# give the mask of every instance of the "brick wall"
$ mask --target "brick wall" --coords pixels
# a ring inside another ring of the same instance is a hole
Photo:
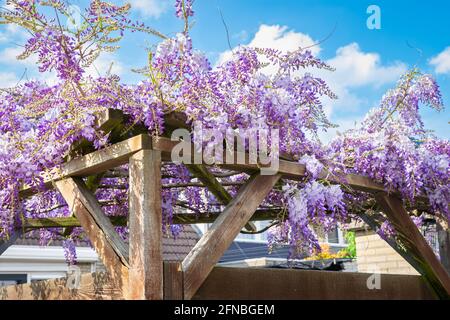
[[[356,231],[356,240],[357,258],[358,272],[370,272],[368,273],[376,272],[392,274],[407,274],[416,275],[418,274],[413,267],[412,267],[393,249],[382,239],[375,233],[371,231],[359,230],[361,231]]]

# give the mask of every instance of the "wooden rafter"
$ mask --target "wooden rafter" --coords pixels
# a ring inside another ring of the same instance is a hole
[[[49,218],[35,218],[27,219],[22,222],[22,228],[26,231],[43,228],[55,228],[82,227],[76,217],[51,217]],[[213,223],[221,213],[215,212],[202,212],[199,216],[188,213],[182,213],[174,214],[173,219],[173,224],[192,224]],[[280,219],[280,214],[283,211],[279,209],[257,209],[249,221],[265,221],[269,220]],[[110,216],[109,219],[114,226],[126,226],[128,222],[127,216]]]
[[[47,188],[52,188],[53,181],[60,180],[69,177],[76,176],[83,177],[98,173],[127,163],[130,156],[144,148],[149,149],[151,148],[151,138],[147,135],[139,135],[123,141],[74,159],[64,164],[54,172],[43,174],[44,183]],[[24,186],[19,193],[23,198],[33,194],[37,191],[29,186]]]
[[[129,157],[140,150],[147,149],[152,149],[157,151],[161,151],[161,157],[163,161],[171,161],[171,153],[173,148],[179,143],[185,142],[172,141],[164,137],[151,137],[146,134],[141,134],[128,139],[105,148],[88,154],[72,160],[64,164],[56,172],[44,174],[43,178],[46,186],[52,188],[52,181],[58,180],[71,176],[87,176],[113,168],[121,165],[127,163]],[[364,176],[352,174],[348,174],[341,177],[330,176],[328,172],[324,171],[321,176],[328,177],[331,182],[348,185],[354,189],[373,193],[384,191],[384,186]],[[278,173],[285,178],[296,180],[303,179],[306,175],[306,166],[297,162],[280,159]],[[218,166],[225,168],[233,169],[245,172],[259,172],[262,166],[258,164],[250,163],[248,154],[243,154],[242,159],[246,160],[242,163],[228,164],[219,164]],[[19,194],[23,197],[30,196],[36,192],[33,187],[25,186]],[[194,150],[193,144],[189,146]],[[235,157],[239,157],[237,153]]]

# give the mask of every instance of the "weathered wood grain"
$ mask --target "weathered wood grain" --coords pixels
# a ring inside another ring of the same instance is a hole
[[[129,240],[130,250],[129,299],[138,299],[163,300],[163,276],[162,231],[161,186],[161,156],[160,152],[151,150],[142,150],[131,156],[129,164]]]
[[[164,261],[164,300],[183,300],[183,292],[184,294],[183,287],[184,282],[183,279],[183,274],[181,262],[175,261]]]
[[[71,176],[87,176],[105,171],[112,168],[122,165],[128,162],[129,157],[143,148],[151,149],[151,138],[147,135],[139,135],[117,143],[105,148],[74,159],[64,164],[60,167],[49,173],[43,174],[44,182],[47,188],[52,188],[52,182],[58,180]],[[20,192],[20,196],[25,197],[29,196],[36,192],[34,189],[29,186],[24,186]]]

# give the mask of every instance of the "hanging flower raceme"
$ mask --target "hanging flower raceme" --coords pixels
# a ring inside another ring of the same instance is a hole
[[[52,28],[47,28],[34,34],[33,38],[30,38],[25,46],[25,51],[17,58],[21,59],[25,59],[34,54],[38,54],[39,71],[43,72],[48,71],[56,70],[59,79],[64,80],[80,81],[84,71],[80,65],[80,58],[74,49],[74,43],[71,38],[63,34],[60,30],[56,30]]]
[[[180,18],[189,17],[193,16],[194,14],[193,7],[192,9],[194,0],[175,0],[175,2],[176,16]]]
[[[346,208],[344,202],[344,194],[339,185],[326,186],[314,180],[312,180],[303,185],[296,186],[287,184],[283,188],[283,193],[288,213],[288,218],[284,226],[290,230],[286,236],[272,236],[272,241],[280,240],[289,243],[293,249],[291,252],[291,257],[301,256],[307,254],[311,254],[315,251],[320,251],[319,239],[313,227],[320,226],[326,232],[337,226],[338,222],[343,222],[347,216]],[[284,228],[279,228],[279,232],[285,232]]]
[[[439,88],[430,75],[423,75],[416,70],[412,70],[402,77],[396,88],[389,91],[383,98],[378,108],[371,111],[358,129],[348,131],[331,142],[328,148],[328,158],[342,165],[344,172],[361,174],[366,175],[384,184],[387,190],[399,190],[405,198],[414,203],[418,197],[427,197],[433,209],[445,216],[450,217],[448,205],[450,201],[449,188],[450,171],[449,167],[450,157],[450,144],[448,140],[439,139],[425,131],[418,110],[421,103],[440,111],[443,107]]]

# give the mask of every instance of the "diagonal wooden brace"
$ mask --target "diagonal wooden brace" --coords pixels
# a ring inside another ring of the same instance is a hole
[[[249,180],[239,191],[237,195],[229,204],[195,246],[182,263],[182,267],[184,274],[184,299],[191,299],[208,276],[211,271],[220,258],[229,247],[235,238],[251,217],[264,199],[281,177],[280,175],[265,176],[259,175],[254,175]]]
[[[434,276],[439,287],[433,287],[440,298],[450,298],[450,277],[441,263],[410,217],[403,205],[403,202],[395,196],[384,193],[377,193],[375,197],[378,203],[388,218],[393,224],[396,229],[401,235],[414,254],[417,255],[421,262],[422,267],[428,269],[427,272]]]
[[[66,178],[66,179],[55,182],[56,187],[60,192],[66,201],[71,211],[77,218],[90,240],[92,245],[101,259],[107,270],[113,279],[124,293],[127,291],[128,267],[128,248],[125,242],[122,240],[109,219],[102,210],[100,205],[94,195],[89,191],[81,178]]]

